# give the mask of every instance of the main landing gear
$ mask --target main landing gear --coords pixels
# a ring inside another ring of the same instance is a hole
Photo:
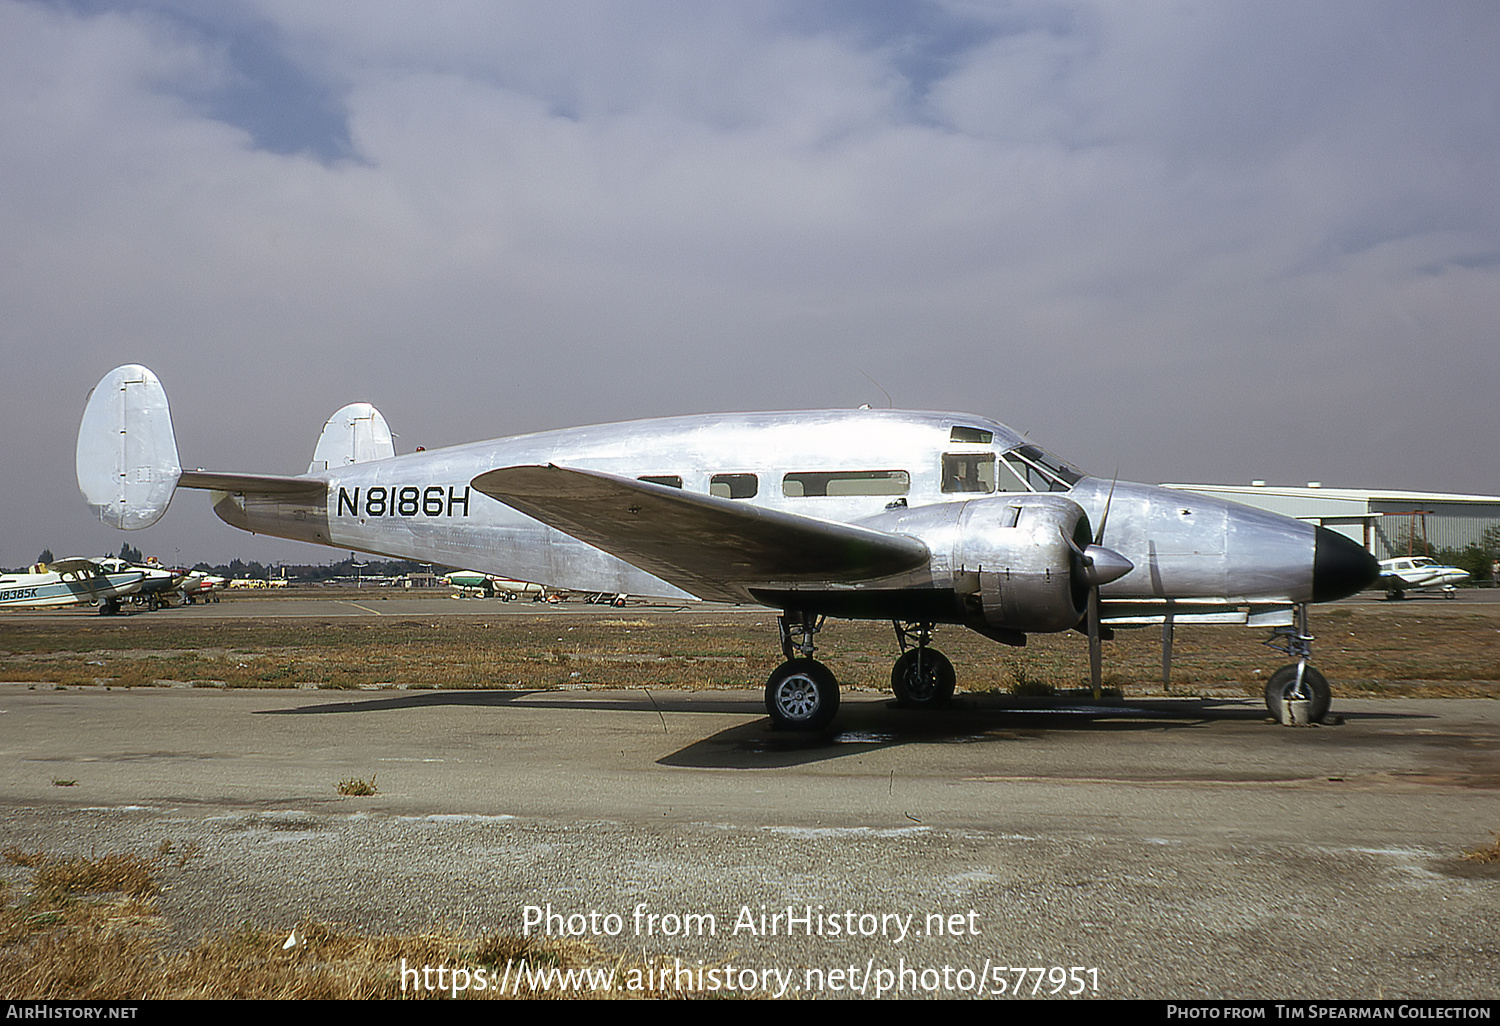
[[[956,676],[952,663],[939,651],[930,647],[932,624],[926,622],[914,624],[894,620],[893,624],[902,654],[896,662],[891,675],[892,688],[900,706],[912,708],[936,708],[948,704],[955,690]],[[907,647],[915,636],[915,647]]]
[[[1306,702],[1307,723],[1321,723],[1331,709],[1331,689],[1324,675],[1310,665],[1313,637],[1308,630],[1306,604],[1294,605],[1294,625],[1273,628],[1273,636],[1265,644],[1296,658],[1297,662],[1279,668],[1267,682],[1264,694],[1266,706],[1273,717],[1284,725],[1301,721],[1293,714],[1297,707],[1291,703]]]
[[[831,722],[839,706],[839,690],[836,678],[826,666],[812,657],[815,647],[811,639],[822,627],[824,617],[800,612],[789,612],[778,617],[781,645],[786,661],[774,670],[767,681],[765,700],[766,708],[774,726],[779,729],[802,731],[820,731]],[[794,635],[800,635],[800,640],[794,640]]]
[[[837,712],[840,699],[838,681],[830,669],[812,657],[815,648],[812,637],[822,629],[824,616],[791,611],[778,618],[784,662],[773,671],[766,684],[765,707],[776,729],[811,732],[826,728]],[[956,677],[951,661],[930,646],[932,623],[893,622],[902,653],[892,670],[891,683],[899,704],[908,708],[937,708],[947,703],[953,695]]]

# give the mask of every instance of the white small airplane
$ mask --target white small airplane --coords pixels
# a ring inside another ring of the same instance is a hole
[[[1457,590],[1455,586],[1470,578],[1470,573],[1457,567],[1442,565],[1429,556],[1403,556],[1380,561],[1380,575],[1376,585],[1385,589],[1387,600],[1404,600],[1406,592],[1423,592],[1438,591],[1448,598],[1454,598]]]
[[[201,571],[194,570],[188,572],[182,580],[177,589],[185,604],[193,604],[197,602],[212,602],[216,603],[220,601],[219,592],[228,587],[228,578],[206,574]]]
[[[118,614],[121,597],[130,595],[140,588],[147,575],[143,570],[132,568],[110,572],[101,562],[81,557],[73,557],[33,566],[30,573],[0,574],[0,608],[37,608],[60,607],[83,604],[100,605],[100,615]]]
[[[479,597],[492,598],[497,597],[506,602],[512,601],[519,597],[525,597],[537,602],[546,601],[549,597],[547,589],[541,585],[472,570],[447,573],[443,579],[463,597]]]
[[[1153,486],[1088,477],[996,421],[968,414],[865,409],[691,416],[551,431],[397,456],[385,419],[368,403],[345,405],[326,423],[307,473],[285,477],[182,469],[164,389],[150,369],[128,364],[108,373],[89,395],[75,457],[80,490],[103,523],[123,529],[147,528],[162,516],[178,487],[208,490],[220,519],[244,530],[401,559],[455,566],[571,592],[757,604],[778,609],[783,662],[766,681],[766,708],[776,727],[814,731],[828,725],[839,707],[838,678],[812,654],[825,617],[890,620],[902,653],[891,672],[892,689],[905,707],[936,707],[950,700],[955,686],[954,666],[930,644],[937,625],[962,625],[1002,644],[1023,645],[1028,633],[1078,630],[1089,637],[1091,678],[1097,692],[1101,678],[1101,643],[1113,626],[1162,625],[1164,672],[1169,668],[1171,633],[1177,623],[1237,623],[1272,628],[1273,642],[1296,660],[1269,678],[1266,705],[1322,719],[1332,698],[1326,679],[1313,667],[1305,607],[1358,592],[1376,580],[1377,562],[1358,543],[1335,531],[1214,498]]]
[[[130,596],[133,602],[145,604],[152,612],[168,603],[168,597],[181,585],[186,575],[182,572],[169,570],[158,565],[147,564],[141,565],[130,563],[118,557],[109,557],[96,561],[108,574],[121,574],[138,571],[144,575],[143,580]]]

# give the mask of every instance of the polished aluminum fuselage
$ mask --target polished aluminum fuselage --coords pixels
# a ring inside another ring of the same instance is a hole
[[[961,583],[965,521],[984,503],[1004,503],[1026,487],[1014,478],[987,482],[993,491],[945,490],[945,459],[1001,457],[1027,444],[1005,425],[971,415],[881,410],[838,410],[696,416],[576,428],[506,438],[331,468],[305,477],[326,484],[326,497],[215,492],[215,509],[226,522],[247,530],[359,551],[477,570],[556,588],[687,599],[689,592],[518,512],[473,487],[475,477],[498,468],[549,465],[637,478],[680,480],[683,490],[813,518],[917,536],[932,553],[928,566],[859,588],[926,595],[923,618],[963,620],[962,614],[930,616]],[[1241,622],[1280,615],[1291,605],[1313,599],[1314,527],[1303,522],[1223,501],[1152,486],[1073,475],[1076,480],[1041,482],[1036,490],[1066,498],[1082,507],[1095,532],[1108,511],[1103,544],[1131,561],[1133,570],[1101,588],[1108,619],[1149,623],[1165,615]],[[880,479],[874,494],[800,494],[799,477],[864,473]],[[901,615],[888,605],[875,604],[868,616]],[[827,589],[830,594],[852,588],[844,581]]]

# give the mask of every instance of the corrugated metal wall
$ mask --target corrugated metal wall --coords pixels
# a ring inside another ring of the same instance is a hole
[[[1500,504],[1432,502],[1415,495],[1411,500],[1370,500],[1370,512],[1386,514],[1373,522],[1372,541],[1377,558],[1383,559],[1413,551],[1422,555],[1424,539],[1431,549],[1461,549],[1479,543],[1485,530],[1500,524]],[[1424,510],[1426,515],[1409,515]]]

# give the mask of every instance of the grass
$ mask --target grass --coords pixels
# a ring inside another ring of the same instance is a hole
[[[151,614],[100,625],[89,620],[0,616],[0,680],[49,683],[55,686],[163,686],[356,689],[377,686],[408,688],[544,689],[580,684],[603,687],[760,688],[781,656],[775,641],[775,615],[767,611],[693,611],[627,620],[573,610],[496,616],[480,610],[432,618],[198,620]],[[1316,663],[1342,693],[1382,697],[1500,697],[1500,605],[1413,603],[1313,609]],[[960,627],[939,627],[935,643],[959,668],[960,690],[1043,694],[1088,686],[1087,645],[1079,634],[1033,635],[1024,649],[1006,649]],[[1260,695],[1268,675],[1287,658],[1262,646],[1266,632],[1241,626],[1179,626],[1174,639],[1173,693]],[[820,652],[847,687],[886,690],[896,647],[888,624],[836,620],[819,636]],[[1121,630],[1104,648],[1107,683],[1126,695],[1161,694],[1159,629]]]
[[[341,781],[337,786],[337,793],[343,796],[370,796],[376,794],[376,778],[373,774],[369,781],[351,776]]]
[[[150,857],[125,852],[89,857],[11,850],[1,853],[7,861],[32,870],[32,890],[26,897],[12,901],[8,889],[0,889],[0,992],[13,1000],[327,999],[346,1000],[455,997],[685,997],[663,986],[629,986],[632,979],[660,984],[665,964],[623,960],[584,943],[490,934],[476,938],[444,933],[370,936],[329,924],[304,921],[291,929],[296,943],[287,944],[287,932],[246,925],[236,931],[204,937],[185,947],[172,948],[163,941],[170,931],[151,900],[162,889],[157,876],[183,871],[197,854],[195,845],[179,849],[166,842]],[[533,971],[612,970],[615,986],[601,989],[536,986],[520,976],[522,962]],[[514,980],[514,992],[495,993],[500,979]],[[472,989],[456,990],[457,978]]]
[[[1463,856],[1464,860],[1485,864],[1500,864],[1500,832],[1495,832],[1491,842],[1466,852]]]

